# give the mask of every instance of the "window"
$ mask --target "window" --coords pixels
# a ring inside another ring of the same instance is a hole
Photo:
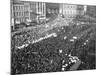
[[[69,7],[72,8],[73,8],[73,6]]]
[[[21,16],[21,12],[19,12],[19,16]]]
[[[20,5],[19,8],[18,10],[20,10]]]
[[[14,12],[14,16],[18,15],[16,14],[18,13]]]
[[[69,8],[69,5],[66,7]]]
[[[18,12],[17,13],[16,11],[15,16],[18,16]]]
[[[19,6],[17,6],[17,10],[19,10]]]
[[[22,15],[23,17],[23,13],[22,11]]]
[[[15,6],[15,10],[17,10],[17,6]]]
[[[17,12],[17,13],[19,17],[19,12]]]
[[[16,10],[16,7],[14,7],[14,10]]]

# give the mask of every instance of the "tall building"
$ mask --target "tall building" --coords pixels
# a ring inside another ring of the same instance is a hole
[[[11,12],[12,19],[11,17],[12,24],[15,23],[13,24],[21,23],[25,23],[35,21],[39,22],[40,20],[44,20],[46,17],[46,3],[44,2],[36,2],[24,1],[12,0],[11,5],[11,10],[12,14]]]
[[[26,22],[29,18],[30,20],[30,4],[25,2],[23,2],[16,0],[17,1],[14,0],[11,7],[13,8],[11,8],[12,10],[11,9],[12,13],[11,15],[13,16],[12,19],[14,19],[14,24],[19,23]]]
[[[84,15],[85,15],[85,14],[87,10],[87,6],[85,5],[77,5],[77,16],[80,17]]]
[[[36,2],[31,2],[30,5],[30,17],[31,21],[37,20],[36,19]]]
[[[14,4],[14,10],[13,8],[14,12],[15,23],[24,22],[26,22],[29,18],[30,20],[30,16],[29,9],[30,11],[29,4]]]
[[[37,2],[36,4],[36,8],[37,18],[36,16],[37,22],[42,21],[46,19],[46,3],[44,2]]]
[[[67,18],[72,18],[76,17],[77,13],[77,5],[71,5],[62,3],[61,5],[60,3],[60,11],[59,9],[60,14],[61,14],[65,15],[63,16]]]
[[[63,14],[65,16],[63,17],[70,18],[74,18],[78,16],[82,16],[86,14],[87,10],[87,5],[78,5],[64,4],[60,4],[60,11],[59,9],[60,14]]]

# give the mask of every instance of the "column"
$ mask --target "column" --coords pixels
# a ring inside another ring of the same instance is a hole
[[[36,14],[38,14],[38,2],[36,2]],[[38,15],[35,16],[37,16],[36,20],[37,18],[37,23],[38,21]]]
[[[44,13],[45,18],[46,16],[46,3],[44,3],[44,11],[43,9]]]
[[[45,22],[46,24],[46,3],[44,2],[43,4],[44,8],[43,12],[44,10]]]
[[[87,10],[87,6],[85,5],[84,5],[84,12],[85,14]]]
[[[42,1],[42,13],[44,16],[43,7],[44,3]]]

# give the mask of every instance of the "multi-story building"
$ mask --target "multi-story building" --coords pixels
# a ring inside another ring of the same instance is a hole
[[[14,4],[14,10],[13,8],[14,12],[14,15],[15,23],[26,22],[29,18],[30,20],[30,16],[29,9],[30,11],[29,4],[24,4],[26,3],[22,4]]]
[[[36,17],[37,21],[37,22],[42,21],[46,19],[46,3],[44,2],[36,2],[36,7],[37,19]]]
[[[30,5],[30,17],[31,21],[34,21],[36,18],[36,2],[31,2]]]
[[[76,5],[64,4],[60,4],[60,11],[59,9],[60,14],[63,14],[65,16],[63,17],[70,18],[75,18],[77,16],[81,16],[85,14],[87,10],[87,6],[85,5]]]
[[[77,16],[79,16],[80,17],[85,15],[87,11],[87,6],[85,5],[77,5]]]
[[[11,7],[11,17],[12,15],[11,19],[12,25],[14,25],[18,23],[26,23],[34,21],[40,22],[38,21],[43,20],[46,18],[46,4],[43,2],[34,2],[24,1],[12,0]]]
[[[40,23],[42,21],[46,21],[46,18],[51,18],[53,21],[53,17],[55,19],[58,14],[61,14],[65,16],[63,17],[70,18],[74,18],[78,15],[84,15],[84,14],[87,10],[87,6],[77,5],[68,4],[60,3],[62,4],[56,3],[50,3],[40,2],[36,2],[24,1],[12,0],[11,5],[11,22],[13,26],[17,23],[25,23],[37,21],[35,22]]]
[[[72,18],[76,17],[77,13],[77,5],[73,5],[65,4],[60,4],[60,11],[59,9],[60,14],[61,14],[65,15],[63,16],[67,18]]]
[[[12,12],[11,15],[11,17],[12,15],[11,20],[13,20],[15,25],[17,23],[26,22],[29,18],[30,20],[30,4],[28,3],[23,2],[16,0],[12,0],[11,7],[12,10],[10,11]]]

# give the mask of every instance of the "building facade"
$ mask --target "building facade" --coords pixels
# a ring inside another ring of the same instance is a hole
[[[38,21],[37,22],[41,19],[45,19],[46,17],[46,3],[42,2],[35,2],[21,1],[12,1],[11,10],[11,14],[12,18],[11,16],[12,25],[15,24],[21,23],[25,23],[34,21]]]
[[[53,20],[54,17],[54,19],[60,14],[62,14],[64,17],[69,18],[75,18],[77,16],[84,15],[87,11],[87,6],[85,5],[86,6],[78,5],[67,4],[61,3],[53,3],[39,2],[25,1],[11,0],[11,25],[15,26],[13,25],[20,23],[18,24],[22,23],[26,23],[26,24],[31,22],[35,22],[34,21],[38,23],[41,23],[41,21],[45,21],[45,23],[47,18]]]
[[[59,9],[60,14],[61,14],[65,15],[63,16],[67,18],[72,18],[76,17],[77,13],[77,5],[73,5],[65,4],[60,4],[60,11]]]
[[[60,4],[60,11],[59,9],[60,14],[63,14],[65,16],[63,17],[70,18],[75,18],[77,16],[81,16],[85,15],[85,14],[87,11],[87,6],[85,5],[74,5],[64,4]]]
[[[46,7],[47,9],[46,10],[47,14],[58,14],[59,12],[59,4],[57,3],[45,3],[47,4]]]
[[[85,5],[77,5],[77,16],[81,16],[80,17],[85,15],[87,11],[87,6]]]
[[[25,4],[14,4],[13,11],[14,9],[14,15],[15,23],[17,23],[26,22],[29,18],[30,20],[30,16],[29,9],[30,11],[29,4],[27,4],[23,3]]]
[[[44,2],[36,2],[36,11],[37,15],[36,19],[38,23],[41,21],[45,20],[46,18],[46,3]]]

